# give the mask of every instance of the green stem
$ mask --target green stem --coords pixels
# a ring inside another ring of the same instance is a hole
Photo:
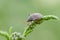
[[[29,33],[31,33],[38,23],[39,24],[40,24],[45,21],[52,19],[57,19],[59,18],[53,15],[48,15],[46,16],[45,16],[41,19],[33,21],[25,30],[23,34],[25,38]]]

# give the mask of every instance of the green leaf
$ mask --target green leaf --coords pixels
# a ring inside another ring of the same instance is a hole
[[[0,35],[6,37],[7,39],[8,40],[9,40],[9,34],[6,32],[0,31]]]
[[[12,29],[13,29],[12,25],[9,29],[9,35],[12,34]]]

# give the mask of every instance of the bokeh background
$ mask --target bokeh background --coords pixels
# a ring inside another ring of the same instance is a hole
[[[23,32],[27,26],[27,22],[26,21],[28,16],[32,13],[41,13],[43,15],[55,15],[59,17],[60,19],[60,0],[0,0],[0,30],[3,31],[7,31],[8,32],[10,26],[14,27],[13,28],[13,32],[16,32],[14,31],[19,32],[23,33]],[[33,32],[29,34],[26,38],[28,40],[60,40],[60,21],[54,20],[51,20],[47,21],[41,24],[42,25],[37,25],[39,26],[35,28]],[[6,38],[2,36],[0,36],[0,40],[6,40]]]

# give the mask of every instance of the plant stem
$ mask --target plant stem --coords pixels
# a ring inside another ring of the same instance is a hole
[[[31,33],[38,23],[39,24],[40,24],[45,21],[52,19],[57,19],[59,18],[53,15],[47,15],[42,18],[38,20],[36,20],[32,22],[31,23],[25,30],[23,34],[25,38],[29,33]]]

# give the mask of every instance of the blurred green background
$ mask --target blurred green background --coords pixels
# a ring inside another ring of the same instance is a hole
[[[27,21],[26,23],[27,18],[29,15],[29,14],[38,12],[39,13],[43,14],[44,15],[55,15],[59,17],[60,17],[60,0],[0,0],[0,30],[5,31],[9,32],[8,31],[9,27],[12,26],[13,26],[13,32],[16,32],[14,31],[19,32],[23,33],[23,32],[27,25]],[[47,21],[41,24],[42,25],[37,25],[39,26],[35,28],[33,32],[28,35],[26,39],[29,40],[60,40],[60,21],[52,20],[48,20],[50,21]],[[6,40],[6,38],[2,36],[0,36],[0,40]]]

